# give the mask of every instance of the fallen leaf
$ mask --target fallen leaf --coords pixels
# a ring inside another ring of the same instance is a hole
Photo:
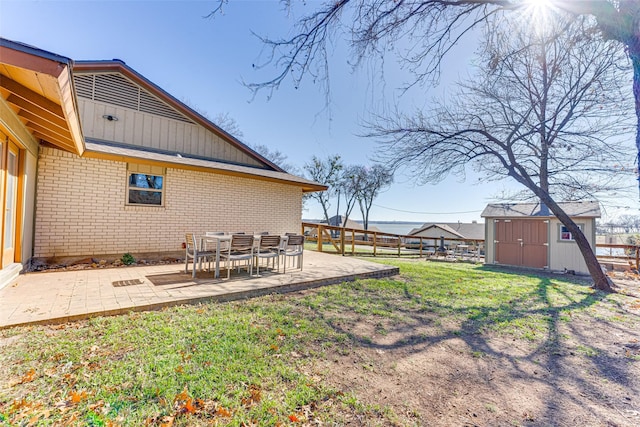
[[[31,368],[21,379],[21,384],[32,381],[35,379],[36,373],[35,369]]]
[[[223,407],[219,407],[216,411],[216,414],[222,417],[230,417],[231,415],[231,411]]]
[[[80,402],[87,397],[87,393],[84,390],[80,392],[72,391],[69,394],[70,401],[72,404],[76,404]]]
[[[288,415],[290,416],[288,417],[291,422],[298,422],[300,421],[298,417],[294,414],[290,414],[292,415]]]
[[[19,410],[25,407],[29,407],[29,404],[26,399],[22,399],[20,400],[14,400],[11,405],[10,408],[10,412],[14,412]]]

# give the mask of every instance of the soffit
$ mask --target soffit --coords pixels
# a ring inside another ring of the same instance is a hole
[[[41,57],[36,54],[19,50],[22,45],[16,44],[16,50],[2,44],[0,48],[0,94],[27,129],[35,138],[64,150],[81,155],[84,150],[84,144],[80,124],[75,106],[75,98],[69,68],[66,64],[47,58]]]

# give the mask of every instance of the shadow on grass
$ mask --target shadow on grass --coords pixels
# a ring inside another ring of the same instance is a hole
[[[563,416],[561,406],[553,402],[565,401],[582,407],[585,398],[597,404],[606,404],[592,376],[633,389],[636,374],[624,352],[612,353],[607,346],[601,349],[597,334],[625,333],[623,326],[605,317],[589,316],[588,321],[582,314],[606,300],[609,294],[591,289],[589,279],[484,266],[470,269],[471,280],[484,275],[499,275],[517,286],[524,278],[533,283],[515,297],[491,303],[492,296],[479,299],[473,292],[481,293],[481,287],[465,292],[464,286],[459,287],[447,298],[442,296],[447,291],[445,282],[416,284],[415,279],[406,274],[396,281],[387,281],[390,287],[396,286],[395,292],[375,287],[375,282],[364,281],[353,285],[343,285],[342,292],[350,292],[349,297],[344,296],[331,300],[331,294],[326,294],[326,301],[317,304],[319,314],[335,331],[347,336],[354,347],[388,351],[402,350],[401,354],[426,352],[436,344],[455,339],[464,341],[471,354],[481,354],[509,365],[514,379],[526,378],[534,387],[537,383],[550,392],[544,397],[548,403],[543,419],[553,420]],[[526,342],[527,350],[525,356],[509,351],[508,347],[495,345],[495,339],[501,335],[512,335]],[[392,319],[383,339],[377,340],[370,337],[371,326],[386,317]],[[549,375],[536,377],[522,367],[529,363],[545,368]],[[438,299],[420,291],[420,286],[437,287]],[[567,393],[568,388],[582,391],[580,396]],[[434,327],[444,320],[453,327]],[[576,348],[583,352],[577,355]]]

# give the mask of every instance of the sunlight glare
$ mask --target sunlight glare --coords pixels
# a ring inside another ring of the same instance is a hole
[[[546,28],[548,28],[549,24],[550,13],[553,7],[553,0],[524,0],[524,16],[528,16],[530,24],[531,23],[539,34],[543,34]]]

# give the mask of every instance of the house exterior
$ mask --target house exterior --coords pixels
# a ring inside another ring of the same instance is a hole
[[[436,239],[442,236],[446,239],[463,239],[466,241],[475,241],[484,240],[484,233],[485,229],[484,224],[474,221],[471,223],[464,223],[460,222],[450,223],[426,223],[420,227],[414,229],[409,232],[409,235]]]
[[[0,202],[6,213],[2,219],[2,267],[0,283],[7,283],[33,258],[115,255],[126,253],[178,253],[186,232],[223,231],[267,231],[275,233],[296,232],[301,229],[302,193],[326,190],[325,186],[287,173],[133,70],[121,61],[75,61],[17,42],[0,38],[0,123],[2,158]]]
[[[486,247],[485,264],[499,264],[535,268],[541,268],[557,271],[571,270],[581,274],[589,274],[582,255],[571,234],[547,208],[539,203],[520,203],[516,204],[489,204],[480,215],[485,219]],[[593,249],[596,242],[596,229],[595,222],[601,215],[599,203],[594,201],[570,202],[559,203],[560,207],[579,225]]]

